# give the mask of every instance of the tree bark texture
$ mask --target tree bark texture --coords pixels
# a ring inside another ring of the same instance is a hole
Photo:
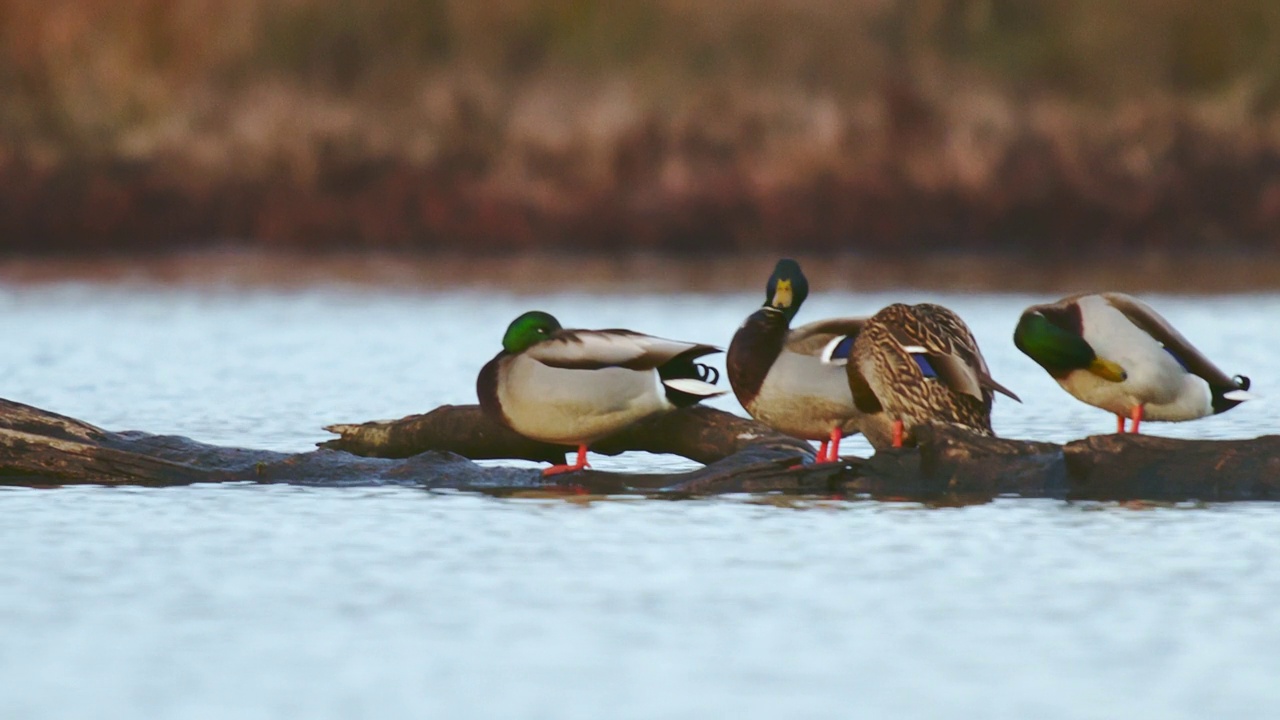
[[[35,486],[82,484],[176,485],[245,481],[326,486],[397,485],[503,494],[566,488],[596,494],[635,493],[666,497],[776,492],[939,502],[983,502],[1003,496],[1091,500],[1212,501],[1280,499],[1280,435],[1243,440],[1193,441],[1134,435],[1093,436],[1066,445],[984,437],[949,426],[917,428],[918,448],[882,451],[869,458],[846,457],[839,463],[815,465],[813,447],[747,419],[705,407],[686,408],[642,422],[598,443],[592,450],[612,455],[630,450],[680,454],[706,465],[690,472],[654,474],[583,471],[544,481],[538,468],[480,465],[474,459],[510,458],[561,462],[570,448],[531,441],[490,420],[475,406],[445,406],[400,420],[329,426],[340,437],[321,443],[318,450],[296,454],[213,446],[180,437],[109,431],[23,404],[0,399],[0,484]]]

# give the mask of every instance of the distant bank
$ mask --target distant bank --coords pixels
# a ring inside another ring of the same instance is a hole
[[[455,253],[307,252],[264,251],[225,246],[218,250],[136,254],[0,255],[0,285],[12,286],[70,282],[97,284],[192,285],[228,289],[303,289],[320,285],[411,292],[463,291],[538,294],[554,293],[763,292],[763,281],[779,255],[775,253],[691,254],[617,253],[613,254],[535,253],[464,255]],[[889,291],[893,290],[1001,292],[1053,295],[1096,290],[1185,294],[1280,292],[1280,255],[1227,252],[1125,254],[1116,252],[1090,257],[1053,257],[1024,254],[928,253],[912,257],[803,253],[793,255],[801,261],[814,287],[826,291]]]
[[[43,166],[20,158],[0,163],[0,252],[148,251],[210,247],[236,237],[259,249],[484,252],[868,252],[907,256],[936,251],[1049,253],[1054,255],[1193,250],[1280,251],[1280,147],[1236,148],[1188,131],[1170,157],[1148,158],[1141,148],[1129,150],[1159,166],[1136,178],[1111,165],[1132,161],[1101,146],[1062,156],[1044,139],[1025,139],[989,166],[962,173],[944,154],[933,164],[924,151],[885,152],[882,160],[794,171],[756,166],[744,158],[690,159],[676,149],[618,148],[613,172],[593,181],[587,168],[563,168],[564,177],[530,177],[498,168],[503,157],[418,163],[381,158],[320,159],[308,177],[287,172],[248,175],[183,167],[181,161],[81,160]]]
[[[205,2],[68,0],[55,3],[24,0],[0,8],[0,253],[150,252],[214,247],[231,238],[265,251],[488,253],[858,253],[903,259],[940,252],[1051,257],[1089,265],[1110,254],[1175,257],[1191,252],[1280,253],[1280,4],[1272,0],[1190,0],[1120,3],[1067,0],[852,0],[845,2],[666,0],[475,3],[464,0],[324,0]]]

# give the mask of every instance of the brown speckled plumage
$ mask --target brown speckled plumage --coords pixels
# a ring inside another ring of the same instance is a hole
[[[976,341],[966,324],[951,310],[935,304],[894,304],[883,309],[869,319],[854,343],[851,360],[847,367],[851,388],[859,409],[868,415],[861,430],[876,448],[891,446],[892,421],[902,419],[909,444],[911,427],[925,423],[945,423],[963,426],[985,435],[993,435],[990,418],[994,390],[1016,397],[991,378]],[[935,372],[935,377],[927,377],[908,348],[918,348]]]

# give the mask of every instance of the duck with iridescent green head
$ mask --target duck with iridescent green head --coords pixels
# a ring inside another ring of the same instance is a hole
[[[587,467],[586,452],[590,444],[649,416],[692,405],[725,392],[714,384],[719,377],[715,369],[694,360],[721,350],[709,345],[664,339],[622,329],[592,330],[564,329],[552,315],[533,310],[514,319],[503,336],[503,349],[481,369],[477,379],[477,392],[482,410],[496,421],[527,437],[544,442],[578,446],[576,464],[557,465],[544,471],[544,476]]]
[[[845,365],[853,342],[866,318],[852,317],[825,319],[794,328],[789,326],[807,297],[810,287],[797,262],[790,259],[779,260],[767,283],[764,304],[746,319],[733,338],[726,357],[727,376],[738,400],[753,418],[783,433],[803,439],[821,441],[817,462],[837,462],[841,438],[858,431],[861,415],[855,406],[845,376]]]
[[[1073,295],[1053,303],[1030,306],[1023,312],[1014,334],[1015,346],[1043,368],[1073,397],[1117,416],[1117,433],[1124,433],[1126,418],[1132,421],[1131,433],[1138,433],[1141,421],[1185,421],[1223,412],[1255,396],[1248,393],[1250,378],[1226,375],[1148,304],[1120,292]]]

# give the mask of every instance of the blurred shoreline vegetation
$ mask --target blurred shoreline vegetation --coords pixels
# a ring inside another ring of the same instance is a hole
[[[674,0],[514,0],[498,3],[445,0],[5,0],[0,15],[0,250],[144,250],[233,239],[267,247],[474,250],[752,250],[793,248],[898,253],[923,249],[1067,254],[1085,248],[1144,251],[1224,245],[1236,250],[1280,251],[1280,4],[1272,0]]]

